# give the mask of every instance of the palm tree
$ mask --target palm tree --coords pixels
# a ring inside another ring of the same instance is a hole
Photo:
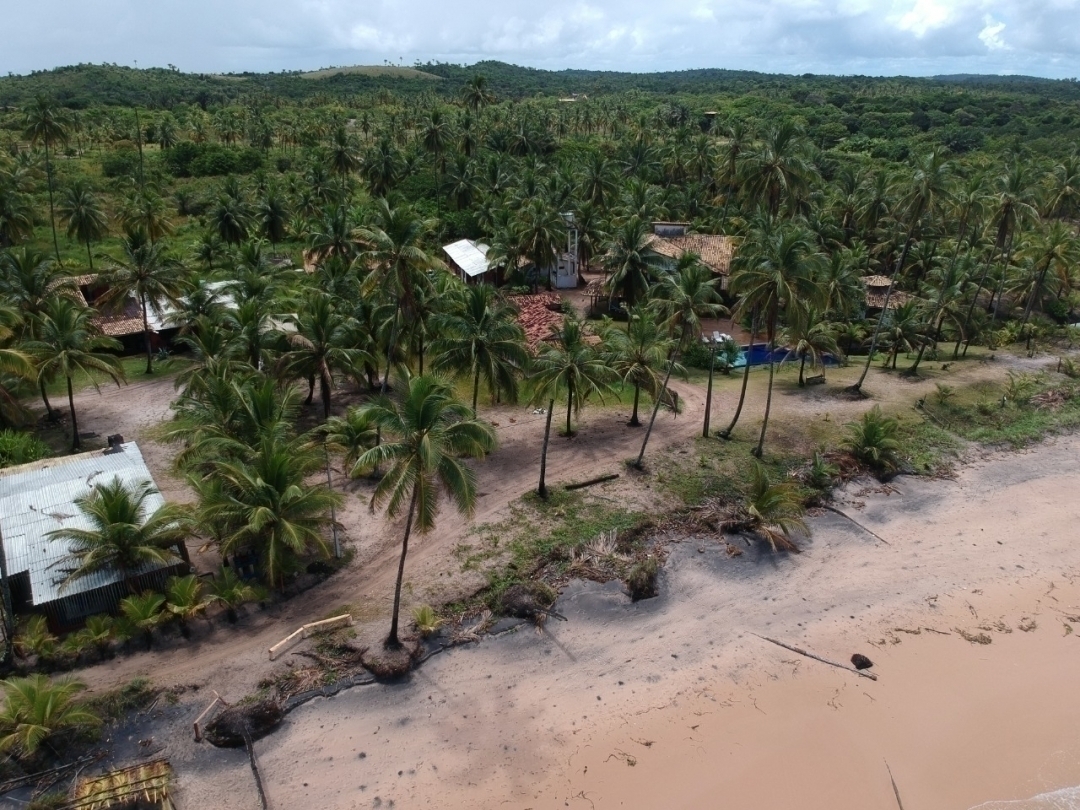
[[[395,314],[394,323],[387,349],[387,366],[383,382],[384,394],[387,387],[397,341],[398,324],[402,319],[411,320],[416,312],[420,288],[431,284],[427,272],[445,267],[441,261],[428,253],[423,246],[424,236],[436,227],[434,220],[421,220],[406,208],[392,208],[384,198],[376,202],[371,223],[356,230],[357,237],[366,247],[360,258],[371,268],[360,289],[365,296],[379,290],[394,301]]]
[[[444,117],[441,110],[436,107],[432,111],[423,126],[422,135],[422,147],[432,155],[433,161],[437,210],[441,212],[440,173],[444,166],[444,154],[451,141],[450,125]]]
[[[50,149],[53,145],[66,143],[68,136],[68,119],[62,110],[51,100],[39,94],[26,110],[23,120],[25,137],[34,145],[44,145],[50,214],[50,221],[55,253],[58,265],[63,266],[59,251],[55,220],[53,177]]]
[[[566,422],[566,438],[572,438],[571,414],[578,414],[591,395],[596,395],[603,399],[603,394],[612,390],[611,382],[614,374],[602,355],[587,341],[584,326],[576,315],[567,314],[560,329],[553,334],[553,340],[542,344],[534,361],[531,378],[540,399],[555,397],[560,393],[564,393],[567,401]]]
[[[345,126],[341,125],[335,129],[327,157],[327,166],[331,172],[339,175],[341,198],[343,202],[347,199],[346,184],[348,176],[357,170],[361,164],[353,143],[347,133]]]
[[[20,757],[33,757],[43,745],[51,748],[49,740],[66,731],[95,727],[101,724],[100,718],[90,710],[80,705],[75,698],[86,687],[80,682],[66,678],[53,680],[42,674],[34,674],[25,677],[9,679],[0,682],[4,695],[4,702],[0,717],[0,751],[12,753]]]
[[[307,404],[311,403],[316,378],[319,383],[324,419],[329,418],[331,407],[331,393],[334,386],[334,374],[339,373],[354,377],[360,376],[364,365],[374,363],[374,358],[366,352],[355,348],[358,325],[338,309],[330,296],[320,292],[313,292],[305,298],[297,314],[289,319],[296,331],[285,331],[285,338],[291,348],[277,360],[282,373],[287,378],[307,378],[310,384]]]
[[[93,272],[93,258],[91,250],[91,243],[102,239],[108,234],[108,223],[106,215],[97,196],[83,180],[76,180],[62,195],[58,208],[59,216],[67,223],[67,234],[69,238],[76,238],[86,245],[90,271]]]
[[[130,594],[134,595],[136,578],[151,567],[172,565],[179,560],[174,548],[183,542],[189,531],[186,508],[176,505],[163,504],[151,512],[147,501],[158,493],[150,481],[129,485],[116,476],[111,482],[97,484],[87,493],[77,498],[75,504],[90,528],[63,528],[48,533],[49,540],[68,542],[73,568],[64,570],[67,575],[62,587],[102,572],[114,572],[120,576]]]
[[[0,305],[0,426],[11,424],[22,424],[26,416],[26,410],[21,404],[13,387],[8,387],[11,378],[18,380],[34,380],[35,371],[30,357],[20,350],[10,347],[19,319],[16,311]]]
[[[405,529],[396,582],[391,627],[385,644],[390,648],[400,647],[398,632],[401,591],[409,539],[413,526],[423,535],[433,530],[438,515],[440,494],[444,492],[462,515],[471,515],[476,501],[475,473],[459,459],[465,457],[478,458],[493,450],[496,444],[496,436],[490,424],[473,418],[467,406],[454,400],[450,386],[436,376],[419,376],[411,379],[401,401],[396,402],[384,396],[362,407],[387,440],[362,454],[356,463],[359,470],[370,470],[386,464],[389,468],[377,485],[371,500],[373,509],[385,504],[389,517],[396,517],[408,501]]]
[[[927,339],[927,326],[923,318],[920,301],[912,299],[893,309],[892,317],[881,334],[889,347],[889,353],[883,367],[890,367],[895,370],[899,353],[912,351],[916,343]]]
[[[155,592],[148,591],[140,594],[134,594],[124,598],[120,603],[121,614],[127,625],[143,632],[147,650],[151,649],[153,640],[153,630],[164,622],[167,615],[163,612],[166,600],[164,596]]]
[[[632,385],[634,389],[633,409],[629,425],[635,427],[640,426],[639,413],[639,399],[642,388],[651,398],[659,398],[663,378],[661,372],[675,347],[675,341],[659,322],[654,309],[644,305],[639,305],[631,311],[626,330],[606,319],[601,331],[605,359],[624,384]]]
[[[121,212],[120,220],[124,228],[129,232],[141,230],[146,234],[152,244],[173,232],[172,222],[166,217],[166,203],[161,197],[150,189],[144,187],[132,198],[127,201]]]
[[[0,173],[0,248],[16,244],[32,235],[36,218],[34,209],[30,196],[11,183],[4,182],[4,177]]]
[[[436,373],[454,372],[469,376],[472,380],[472,410],[476,414],[481,378],[494,398],[497,391],[509,403],[516,403],[518,395],[518,379],[528,364],[529,358],[523,330],[516,320],[513,307],[501,299],[494,288],[484,283],[466,288],[450,306],[449,311],[435,316],[432,326],[438,337],[431,348],[436,357],[432,367]]]
[[[790,346],[800,361],[799,376],[799,387],[805,387],[804,373],[806,362],[810,360],[812,369],[820,366],[824,374],[824,354],[829,353],[843,363],[843,355],[839,348],[833,326],[829,323],[822,320],[820,312],[814,307],[793,309],[788,325],[783,334],[783,341]]]
[[[466,106],[475,113],[479,112],[486,106],[494,102],[494,95],[489,91],[486,78],[479,74],[474,76],[463,86],[461,91],[462,99]]]
[[[548,271],[556,265],[559,246],[565,242],[567,231],[566,223],[558,211],[546,200],[541,197],[532,197],[522,207],[513,226],[514,237],[519,254],[530,260],[539,274]],[[550,290],[551,279],[549,273],[546,282]]]
[[[81,446],[73,394],[73,376],[82,374],[97,383],[93,374],[100,373],[108,376],[119,386],[124,379],[124,370],[117,355],[107,352],[120,350],[121,344],[115,339],[101,334],[92,322],[93,310],[79,306],[68,298],[55,298],[48,302],[44,311],[38,318],[34,333],[35,337],[24,345],[24,350],[36,360],[39,382],[60,376],[66,379],[72,430],[72,452],[78,451]]]
[[[146,363],[146,374],[152,374],[152,351],[149,313],[153,312],[159,319],[164,317],[167,307],[177,307],[188,285],[183,266],[180,262],[166,253],[163,243],[152,243],[143,230],[128,232],[121,244],[122,255],[119,259],[107,257],[107,270],[102,281],[109,288],[101,300],[104,307],[115,306],[122,310],[129,297],[138,301],[142,317]]]
[[[249,549],[257,555],[259,568],[267,585],[283,589],[286,575],[296,570],[301,556],[313,551],[325,557],[329,549],[321,530],[331,524],[330,511],[341,504],[341,496],[323,487],[307,483],[312,475],[323,469],[323,458],[313,447],[294,440],[288,441],[269,433],[256,443],[249,459],[214,461],[210,479],[194,476],[192,483],[200,493],[199,522],[212,528],[219,538],[222,556]]]
[[[751,484],[743,505],[743,518],[738,528],[764,538],[774,551],[782,550],[798,552],[798,547],[790,540],[794,533],[808,533],[808,528],[803,519],[805,510],[799,484],[793,480],[773,484],[764,466],[756,461],[752,468]]]
[[[617,227],[612,235],[603,259],[604,268],[609,273],[606,283],[610,291],[609,296],[612,300],[618,290],[629,309],[634,307],[638,300],[646,296],[653,276],[657,275],[661,264],[660,257],[650,249],[652,235],[650,226],[638,216],[633,216]]]
[[[925,217],[932,216],[942,203],[946,202],[950,196],[949,177],[952,168],[941,151],[934,150],[916,162],[911,175],[904,184],[899,203],[900,215],[907,223],[907,231],[890,285],[887,289],[881,312],[871,339],[866,363],[858,381],[852,387],[853,392],[860,393],[874,355],[880,334],[890,314],[889,302],[893,291],[900,280],[917,230]]]
[[[251,212],[243,199],[232,195],[222,194],[210,215],[210,223],[216,234],[224,243],[231,245],[238,245],[246,240],[250,231],[251,219]]]
[[[804,143],[801,131],[793,121],[786,120],[766,133],[764,140],[744,153],[742,188],[749,197],[763,205],[770,218],[776,219],[782,204],[790,206],[800,200],[808,193],[811,180],[816,171],[803,154]]]
[[[166,600],[166,610],[176,618],[180,625],[181,633],[185,638],[190,638],[190,631],[189,622],[203,614],[211,603],[211,599],[207,598],[203,582],[195,573],[180,577],[174,576],[168,581],[165,592]]]
[[[274,188],[269,188],[258,202],[254,214],[258,235],[270,242],[275,252],[277,244],[283,241],[286,235],[286,224],[290,215],[286,199]]]
[[[844,446],[855,458],[879,472],[889,472],[897,469],[900,463],[899,454],[901,447],[898,437],[899,423],[896,418],[884,416],[879,405],[875,405],[872,409],[864,413],[859,421],[848,424]]]
[[[761,240],[731,275],[730,292],[740,296],[738,310],[760,313],[765,328],[769,357],[769,378],[765,412],[758,443],[753,452],[756,457],[761,457],[770,413],[775,367],[774,356],[778,326],[782,312],[791,318],[798,309],[820,304],[822,288],[814,282],[815,275],[819,270],[824,258],[815,249],[812,236],[802,227],[785,224],[762,236]]]
[[[1036,302],[1041,301],[1043,286],[1048,272],[1052,269],[1068,282],[1072,269],[1076,267],[1080,250],[1080,243],[1077,239],[1075,229],[1061,220],[1054,220],[1037,234],[1029,250],[1034,266],[1039,268],[1036,279],[1028,294],[1021,326],[1021,333],[1026,328]]]
[[[235,624],[238,620],[237,608],[246,603],[263,598],[264,592],[261,588],[241,580],[232,567],[223,567],[210,583],[208,601],[224,605],[228,622]]]
[[[345,466],[351,478],[358,475],[357,462],[364,452],[378,444],[380,439],[378,429],[371,416],[370,411],[359,408],[348,409],[345,417],[333,417],[326,421],[322,431],[327,448],[343,454]]]

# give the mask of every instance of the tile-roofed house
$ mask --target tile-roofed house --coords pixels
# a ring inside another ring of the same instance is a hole
[[[653,224],[654,233],[649,236],[648,248],[658,255],[676,262],[686,253],[692,252],[698,255],[702,263],[721,277],[721,289],[727,289],[729,275],[734,254],[734,242],[730,237],[723,235],[688,233],[688,224],[657,222]]]
[[[66,583],[73,562],[69,542],[49,539],[49,532],[63,528],[92,528],[89,521],[76,506],[76,499],[89,493],[94,485],[118,478],[130,486],[154,481],[135,442],[117,445],[118,449],[53,458],[0,470],[0,538],[15,612],[43,612],[54,628],[70,627],[89,615],[114,611],[120,599],[129,593],[119,573],[109,569]],[[176,565],[146,564],[136,579],[140,588],[161,587],[168,575],[189,567],[183,559],[187,549],[177,548]],[[154,492],[144,503],[148,515],[165,503],[161,494]]]
[[[524,330],[529,348],[534,351],[539,343],[545,340],[562,326],[563,316],[561,311],[562,299],[558,294],[553,292],[530,295],[509,296],[508,299],[518,311],[517,320]]]

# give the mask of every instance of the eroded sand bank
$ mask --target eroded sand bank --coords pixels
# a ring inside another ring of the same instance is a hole
[[[686,538],[675,544],[658,598],[631,605],[617,585],[573,584],[559,601],[568,623],[552,623],[542,636],[529,629],[436,656],[405,684],[356,689],[306,705],[257,746],[271,798],[278,807],[704,807],[894,808],[886,760],[907,808],[963,810],[983,802],[1024,798],[1080,782],[1080,702],[1075,697],[1080,658],[1080,548],[1074,533],[1080,509],[1076,468],[1080,439],[1069,436],[1022,454],[1001,454],[970,463],[954,482],[901,478],[890,493],[855,484],[839,505],[886,541],[887,545],[835,514],[812,519],[814,535],[800,556],[778,557],[752,548],[732,559],[717,544]],[[875,660],[879,681],[871,682],[771,646],[751,633],[774,636],[840,661],[859,651]],[[989,637],[989,645],[966,641],[960,632]]]

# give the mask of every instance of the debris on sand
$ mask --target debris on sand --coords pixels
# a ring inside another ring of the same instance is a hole
[[[265,700],[254,703],[230,707],[224,710],[207,725],[203,736],[216,747],[233,748],[244,747],[247,739],[256,740],[267,734],[281,722],[283,715],[281,705],[274,700]]]
[[[499,606],[501,612],[505,615],[534,621],[545,618],[550,615],[565,621],[565,617],[542,604],[536,593],[524,584],[515,584],[508,588],[501,596]]]
[[[871,668],[873,666],[873,662],[869,658],[862,654],[856,653],[851,656],[851,664],[858,670],[863,670]]]

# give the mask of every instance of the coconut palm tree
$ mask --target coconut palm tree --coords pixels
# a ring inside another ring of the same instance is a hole
[[[474,75],[462,88],[461,93],[463,103],[474,113],[478,113],[486,106],[495,102],[495,98],[488,88],[487,79],[482,75]]]
[[[345,201],[347,196],[346,189],[347,178],[360,167],[361,162],[354,144],[348,134],[344,125],[340,125],[334,131],[327,157],[327,166],[331,172],[339,176],[341,200]]]
[[[101,724],[101,718],[77,702],[76,697],[85,687],[81,682],[66,678],[51,679],[41,673],[24,677],[4,680],[0,684],[4,697],[3,707],[0,711],[0,751],[10,752],[19,757],[33,757],[43,745],[51,749],[50,741],[64,732],[95,727]]]
[[[49,533],[50,542],[63,541],[69,545],[72,568],[64,569],[66,576],[63,587],[102,572],[118,574],[130,594],[134,594],[137,577],[151,567],[172,565],[179,560],[175,548],[184,541],[190,530],[186,509],[178,505],[163,504],[151,512],[146,501],[158,493],[150,481],[129,485],[116,476],[112,481],[97,484],[87,493],[77,498],[75,504],[90,528],[62,528]]]
[[[1035,280],[1028,293],[1021,328],[1022,333],[1027,326],[1036,302],[1041,302],[1043,294],[1043,286],[1048,273],[1052,268],[1056,274],[1068,282],[1071,273],[1080,259],[1080,245],[1074,228],[1061,220],[1053,220],[1048,226],[1036,233],[1031,245],[1027,250],[1035,267],[1039,268]]]
[[[435,181],[435,191],[437,210],[441,212],[440,174],[445,169],[445,153],[452,140],[451,126],[439,108],[435,107],[431,111],[426,121],[422,124],[421,137],[421,143],[425,151],[431,154],[433,162],[433,170]]]
[[[848,423],[844,447],[858,460],[866,464],[879,473],[893,471],[899,467],[901,446],[898,437],[899,423],[895,418],[884,416],[879,405],[875,405],[872,409],[864,413],[858,422]]]
[[[895,370],[899,352],[911,352],[917,343],[928,340],[928,330],[922,311],[922,302],[913,299],[893,308],[891,318],[881,334],[889,348],[889,354],[886,359],[884,367],[890,367]]]
[[[395,316],[387,350],[387,366],[383,382],[384,394],[388,385],[390,369],[393,364],[393,354],[397,347],[397,335],[401,319],[412,320],[418,307],[419,288],[431,285],[427,271],[444,268],[444,264],[425,250],[423,243],[426,235],[435,228],[435,221],[419,219],[409,208],[391,207],[384,198],[376,201],[372,218],[368,224],[357,229],[355,235],[364,246],[360,259],[371,269],[361,286],[363,295],[372,295],[377,289],[394,301]]]
[[[33,339],[24,343],[24,349],[36,362],[39,382],[60,377],[66,379],[72,430],[72,452],[78,451],[81,446],[74,401],[73,378],[76,374],[83,374],[97,384],[94,374],[106,374],[119,386],[124,379],[124,371],[118,357],[111,353],[120,350],[121,344],[115,339],[101,334],[91,321],[93,310],[79,306],[68,298],[55,298],[48,302],[43,313],[38,317]]]
[[[11,346],[19,320],[17,311],[0,305],[0,426],[5,425],[22,424],[26,415],[26,409],[22,406],[16,393],[8,384],[13,381],[34,379],[35,371],[29,355]]]
[[[265,593],[262,587],[242,581],[231,567],[223,567],[210,583],[208,601],[221,605],[225,608],[227,620],[234,625],[239,620],[237,609],[245,603],[258,600],[264,598]]]
[[[128,300],[133,297],[138,303],[141,311],[146,357],[146,374],[152,374],[152,349],[149,316],[150,311],[160,319],[164,317],[167,307],[179,306],[181,297],[188,288],[186,273],[182,264],[164,250],[164,243],[152,243],[143,230],[129,231],[121,243],[121,258],[106,257],[106,270],[101,281],[109,288],[100,301],[103,307],[116,307],[122,310]]]
[[[494,397],[497,393],[509,403],[516,403],[518,396],[518,379],[527,367],[529,360],[524,331],[516,321],[514,308],[499,297],[495,289],[489,285],[480,284],[467,287],[451,303],[447,312],[437,314],[433,320],[433,330],[438,336],[431,349],[436,358],[432,366],[433,372],[466,374],[472,381],[472,409],[475,417],[481,379]]]
[[[331,417],[323,426],[322,432],[327,448],[344,455],[344,462],[350,476],[355,477],[360,474],[357,469],[357,462],[364,452],[379,443],[380,439],[377,426],[373,420],[370,412],[361,408],[352,408],[342,417]]]
[[[586,338],[585,326],[576,315],[567,314],[560,329],[554,333],[551,341],[542,343],[533,362],[531,378],[541,400],[563,394],[567,403],[565,436],[570,439],[573,435],[571,415],[577,415],[591,395],[599,396],[602,402],[604,393],[612,391],[612,382],[615,375],[603,357]]]
[[[567,228],[566,222],[552,204],[540,196],[534,196],[527,200],[520,209],[512,227],[513,237],[516,242],[518,253],[531,261],[537,273],[545,273],[555,266],[558,256],[559,246],[565,243]],[[545,280],[550,290],[551,279],[549,274]]]
[[[201,524],[211,527],[220,540],[220,552],[226,556],[242,550],[250,550],[257,556],[259,569],[268,587],[284,588],[286,574],[296,571],[303,555],[313,552],[321,556],[328,555],[328,546],[322,530],[331,524],[330,509],[341,505],[341,496],[323,487],[309,484],[310,477],[323,469],[322,455],[312,446],[296,440],[285,440],[271,433],[263,436],[247,459],[212,462],[210,479],[194,475],[191,481],[200,495],[199,515]]]
[[[286,235],[286,224],[291,216],[286,199],[276,188],[269,187],[255,205],[254,217],[257,234],[270,242],[275,253],[277,244],[283,241]]]
[[[832,324],[822,320],[819,310],[813,307],[792,309],[789,322],[783,333],[782,342],[791,347],[800,362],[798,387],[805,387],[804,373],[806,362],[810,359],[812,370],[820,366],[824,375],[824,356],[827,352],[843,363],[843,353],[840,351]]]
[[[892,293],[900,280],[917,230],[925,219],[933,218],[942,204],[948,201],[951,193],[949,181],[952,169],[943,152],[934,150],[916,161],[909,177],[905,179],[900,188],[897,220],[907,222],[906,236],[892,276],[892,283],[887,289],[881,312],[871,339],[866,363],[858,381],[852,387],[852,391],[860,393],[876,349],[879,337],[890,313],[889,303]]]
[[[358,378],[365,364],[375,363],[374,358],[365,351],[355,348],[359,325],[336,307],[333,298],[321,292],[315,291],[307,295],[295,315],[288,318],[296,330],[283,333],[290,348],[278,360],[279,371],[287,379],[306,378],[309,382],[309,393],[306,404],[311,404],[316,378],[319,384],[324,419],[329,418],[335,373]]]
[[[629,426],[637,427],[641,425],[639,418],[639,400],[642,389],[655,400],[659,395],[663,378],[662,372],[676,344],[667,329],[660,323],[655,309],[644,305],[639,305],[630,311],[629,323],[625,329],[606,319],[601,329],[604,359],[625,385],[632,385],[634,389],[633,408]],[[679,373],[686,373],[680,366]]]
[[[805,228],[795,225],[783,225],[763,235],[755,247],[733,271],[730,283],[731,293],[740,296],[737,312],[759,312],[765,329],[769,356],[769,376],[765,412],[758,443],[753,452],[756,457],[761,457],[770,414],[775,367],[774,356],[780,318],[784,313],[790,320],[797,310],[825,303],[821,300],[822,288],[813,281],[823,262],[823,257],[816,250],[812,236]]]
[[[206,595],[203,581],[196,574],[189,574],[181,577],[175,576],[168,581],[165,592],[166,600],[165,610],[174,616],[180,625],[181,634],[186,638],[190,637],[190,621],[202,615],[212,602]]]
[[[91,250],[91,243],[102,239],[108,234],[108,220],[97,196],[82,179],[76,181],[64,191],[59,202],[58,211],[61,218],[67,225],[68,238],[77,239],[86,245],[90,272],[93,273],[93,256]]]
[[[168,615],[164,613],[165,597],[157,592],[147,591],[140,594],[133,594],[121,600],[120,607],[121,615],[129,628],[133,628],[142,632],[147,650],[151,649],[153,641],[153,630],[164,622]],[[130,636],[131,630],[124,634]]]
[[[151,189],[143,188],[127,201],[121,211],[120,220],[123,227],[129,232],[141,230],[146,234],[150,242],[154,243],[172,233],[173,225],[166,215],[167,206],[163,199]]]
[[[763,465],[756,461],[752,467],[752,476],[749,490],[742,505],[743,515],[738,528],[763,538],[768,542],[774,552],[781,550],[799,552],[791,537],[797,533],[808,533],[808,528],[803,518],[805,507],[798,483],[793,481],[773,483]]]
[[[608,274],[606,285],[609,290],[609,298],[614,299],[616,293],[620,294],[628,308],[634,307],[637,301],[646,297],[652,278],[658,275],[661,265],[661,258],[650,249],[652,234],[650,226],[636,215],[616,227],[607,246],[603,259],[603,265]]]
[[[799,128],[792,120],[786,120],[767,132],[761,142],[750,147],[742,156],[742,190],[751,199],[762,205],[770,218],[776,219],[782,205],[792,206],[808,193],[815,170],[804,154],[804,138]]]
[[[221,241],[229,245],[238,245],[247,239],[251,228],[251,212],[246,202],[241,198],[223,193],[219,198],[217,203],[210,213],[210,225]]]
[[[438,515],[440,494],[445,493],[462,515],[471,515],[476,501],[475,473],[460,460],[464,457],[479,458],[495,449],[496,437],[491,425],[473,417],[467,406],[454,400],[450,386],[435,376],[419,376],[410,379],[399,403],[384,396],[361,407],[386,439],[381,444],[364,452],[357,461],[358,470],[369,470],[387,465],[387,471],[377,485],[371,501],[373,509],[385,505],[389,517],[396,517],[407,506],[406,524],[396,582],[391,627],[385,644],[390,648],[400,647],[398,632],[401,591],[409,540],[413,527],[422,535],[433,530]]]
[[[648,428],[635,467],[641,468],[646,447],[652,431],[662,397],[675,365],[676,352],[684,352],[701,337],[701,317],[715,318],[728,313],[727,308],[721,304],[719,292],[720,278],[702,263],[696,254],[688,252],[679,257],[674,273],[665,275],[655,289],[652,305],[656,307],[670,334],[676,341],[669,359],[669,367],[659,396],[655,400]],[[710,378],[704,425],[708,425],[711,408],[711,392],[713,364],[710,364]]]
[[[55,220],[54,187],[50,148],[58,144],[67,143],[69,122],[67,114],[50,99],[39,94],[26,109],[23,118],[24,131],[22,135],[34,145],[42,144],[44,148],[50,212],[50,222],[57,264],[63,266],[59,251]]]
[[[0,248],[9,247],[29,238],[33,233],[36,216],[30,196],[22,191],[13,183],[5,181],[4,173],[0,172]]]

